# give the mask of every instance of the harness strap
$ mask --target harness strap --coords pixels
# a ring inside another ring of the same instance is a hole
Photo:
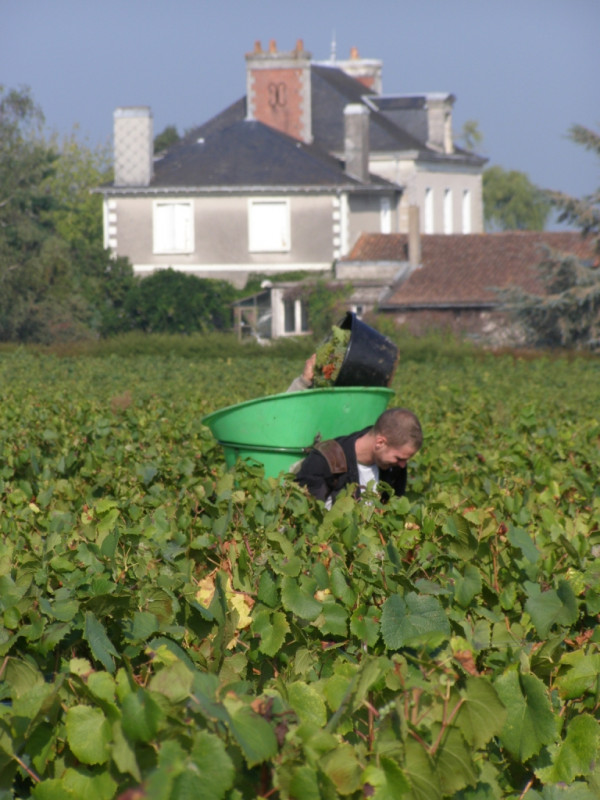
[[[346,457],[342,447],[336,440],[332,439],[317,443],[313,447],[323,455],[327,462],[332,474],[336,474],[345,473],[348,469]]]

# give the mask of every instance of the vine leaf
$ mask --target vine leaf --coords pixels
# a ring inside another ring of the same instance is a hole
[[[118,656],[118,653],[107,635],[104,627],[94,614],[88,611],[85,616],[85,621],[84,638],[87,640],[93,655],[100,661],[108,672],[113,673],[115,670],[115,666],[113,656]]]
[[[78,760],[86,764],[102,764],[106,762],[110,755],[111,728],[102,711],[98,708],[81,705],[70,707],[66,715],[66,723],[67,739],[71,750]]]
[[[496,681],[495,687],[502,702],[506,708],[507,716],[500,737],[503,745],[513,757],[523,762],[540,752],[542,746],[551,744],[557,737],[557,728],[545,687],[541,680],[531,674],[519,675],[515,669],[510,669]]]
[[[381,619],[381,632],[386,646],[390,649],[398,649],[405,646],[411,646],[424,645],[437,646],[450,634],[450,625],[441,605],[436,597],[421,596],[411,591],[405,598],[397,594],[390,596],[383,605]]]
[[[600,756],[600,723],[588,714],[583,714],[570,721],[565,740],[559,745],[551,748],[553,759],[551,765],[536,770],[536,775],[543,781],[549,783],[562,783],[571,784],[577,777],[589,775],[593,770],[594,765]]]

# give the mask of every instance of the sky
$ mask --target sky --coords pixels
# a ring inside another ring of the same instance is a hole
[[[119,106],[146,105],[152,108],[155,134],[174,124],[180,133],[203,122],[245,94],[245,56],[258,40],[266,50],[272,38],[280,51],[292,51],[300,38],[315,60],[346,59],[354,46],[362,57],[383,61],[383,94],[450,92],[456,96],[453,118],[456,140],[465,122],[475,120],[484,139],[477,150],[493,165],[526,173],[535,185],[581,197],[599,189],[600,171],[596,156],[568,139],[569,127],[576,123],[600,132],[600,0],[325,0],[0,0],[0,85],[10,89],[27,86],[45,115],[48,132],[76,136],[92,147],[111,142],[114,109]]]

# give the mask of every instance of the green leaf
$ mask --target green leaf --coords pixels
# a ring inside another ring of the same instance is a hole
[[[587,692],[595,692],[600,671],[600,653],[591,653],[587,654],[581,649],[562,655],[560,662],[560,673],[556,681],[556,685],[561,696],[567,699],[573,699],[581,696]]]
[[[379,767],[372,764],[368,765],[362,775],[362,781],[369,790],[372,788],[375,791],[369,795],[373,800],[396,800],[406,794],[410,791],[410,785],[403,771],[394,761],[387,757],[381,756],[379,760]]]
[[[314,687],[309,684],[297,681],[288,685],[287,690],[289,703],[296,713],[300,720],[314,723],[317,727],[322,727],[326,724],[327,715],[326,706],[321,694]]]
[[[269,723],[247,706],[242,705],[236,708],[229,698],[225,698],[224,703],[230,714],[229,728],[238,744],[249,767],[252,767],[274,757],[277,752],[278,746],[274,731]]]
[[[111,728],[103,713],[100,709],[81,705],[70,707],[66,715],[66,723],[67,739],[71,750],[78,760],[86,764],[102,764],[106,762],[110,755]]]
[[[368,606],[362,605],[357,608],[352,615],[350,623],[350,632],[369,647],[373,647],[379,638],[381,610],[374,606]]]
[[[540,558],[540,553],[527,531],[522,528],[508,525],[507,537],[511,545],[516,548],[520,549],[524,557],[534,565]]]
[[[115,671],[115,666],[113,656],[119,656],[117,651],[108,637],[102,624],[93,613],[88,611],[85,615],[85,619],[84,638],[87,640],[93,655],[101,662],[107,671],[111,673]]]
[[[406,742],[405,749],[405,758],[403,766],[404,771],[408,778],[412,788],[411,800],[442,800],[442,792],[438,776],[428,755],[421,744],[409,737]]]
[[[600,722],[587,714],[583,714],[576,717],[569,722],[565,739],[555,748],[551,752],[553,762],[550,766],[536,770],[536,775],[545,783],[562,783],[571,784],[576,778],[589,775],[600,757]]]
[[[112,759],[120,772],[124,774],[130,774],[136,781],[141,782],[142,776],[136,758],[134,749],[124,735],[121,722],[115,722],[112,727],[113,741],[111,748]]]
[[[123,698],[122,707],[123,716],[122,721],[123,731],[128,738],[135,742],[150,742],[157,734],[165,714],[156,701],[148,691],[141,688],[129,694]]]
[[[187,666],[182,662],[178,661],[157,671],[150,681],[149,686],[150,690],[167,698],[171,703],[179,703],[184,701],[190,697],[194,678],[193,674]]]
[[[265,609],[257,612],[253,617],[252,626],[252,631],[260,637],[259,651],[271,657],[277,654],[285,642],[286,636],[290,629],[285,616],[281,611],[272,612]]]
[[[200,731],[195,735],[190,757],[198,772],[198,776],[201,781],[200,790],[195,796],[204,800],[221,800],[229,789],[234,785],[235,769],[222,740],[216,736],[206,731]]]
[[[434,758],[436,771],[439,777],[440,785],[445,796],[451,797],[466,786],[476,784],[477,774],[472,755],[472,748],[468,747],[459,730],[453,726],[449,726],[443,736],[439,747]],[[436,725],[432,730],[437,734]]]
[[[499,734],[504,724],[507,713],[494,687],[486,678],[471,677],[467,680],[464,695],[464,702],[460,709],[456,719],[456,724],[460,729],[465,739],[469,744],[477,749],[484,747],[492,737]]]
[[[348,743],[342,743],[334,751],[329,753],[321,759],[320,765],[324,772],[334,785],[338,793],[343,796],[351,794],[359,789],[361,785],[361,770],[355,749]]]
[[[316,619],[322,609],[321,603],[317,601],[309,590],[302,586],[293,578],[284,578],[282,582],[281,600],[284,608],[304,620],[312,621]]]
[[[388,649],[398,649],[402,647],[423,645],[438,646],[450,633],[450,627],[448,619],[437,598],[409,593],[404,600],[399,594],[390,596],[383,605],[381,617],[381,634]]]
[[[506,720],[500,736],[503,746],[517,760],[524,762],[541,751],[542,746],[551,744],[557,738],[557,727],[546,688],[540,679],[530,674],[520,674],[514,669],[510,669],[497,679],[495,687],[507,713]]]
[[[290,797],[299,798],[303,800],[322,800],[317,774],[314,768],[305,765],[297,767],[293,770],[290,781],[289,788]]]
[[[319,629],[323,635],[331,635],[335,636],[346,637],[348,632],[347,621],[347,612],[341,605],[331,600],[323,602],[322,611],[313,624]]]
[[[537,584],[530,585],[530,596],[525,605],[525,609],[530,616],[538,634],[542,638],[546,638],[554,624],[568,626],[574,623],[578,617],[578,611],[577,600],[568,582],[562,581],[557,590],[550,590],[542,592]]]
[[[339,567],[334,567],[331,572],[330,581],[332,594],[346,606],[350,608],[353,607],[356,600],[355,594],[349,587],[343,572]]]
[[[471,564],[467,564],[464,569],[463,575],[456,578],[454,595],[457,603],[464,608],[468,607],[472,600],[481,593],[482,585],[481,575],[478,569]]]

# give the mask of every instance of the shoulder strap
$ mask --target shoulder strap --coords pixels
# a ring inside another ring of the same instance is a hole
[[[323,455],[327,462],[332,473],[335,474],[344,473],[348,470],[346,457],[342,447],[336,440],[332,439],[317,443],[313,447]]]

